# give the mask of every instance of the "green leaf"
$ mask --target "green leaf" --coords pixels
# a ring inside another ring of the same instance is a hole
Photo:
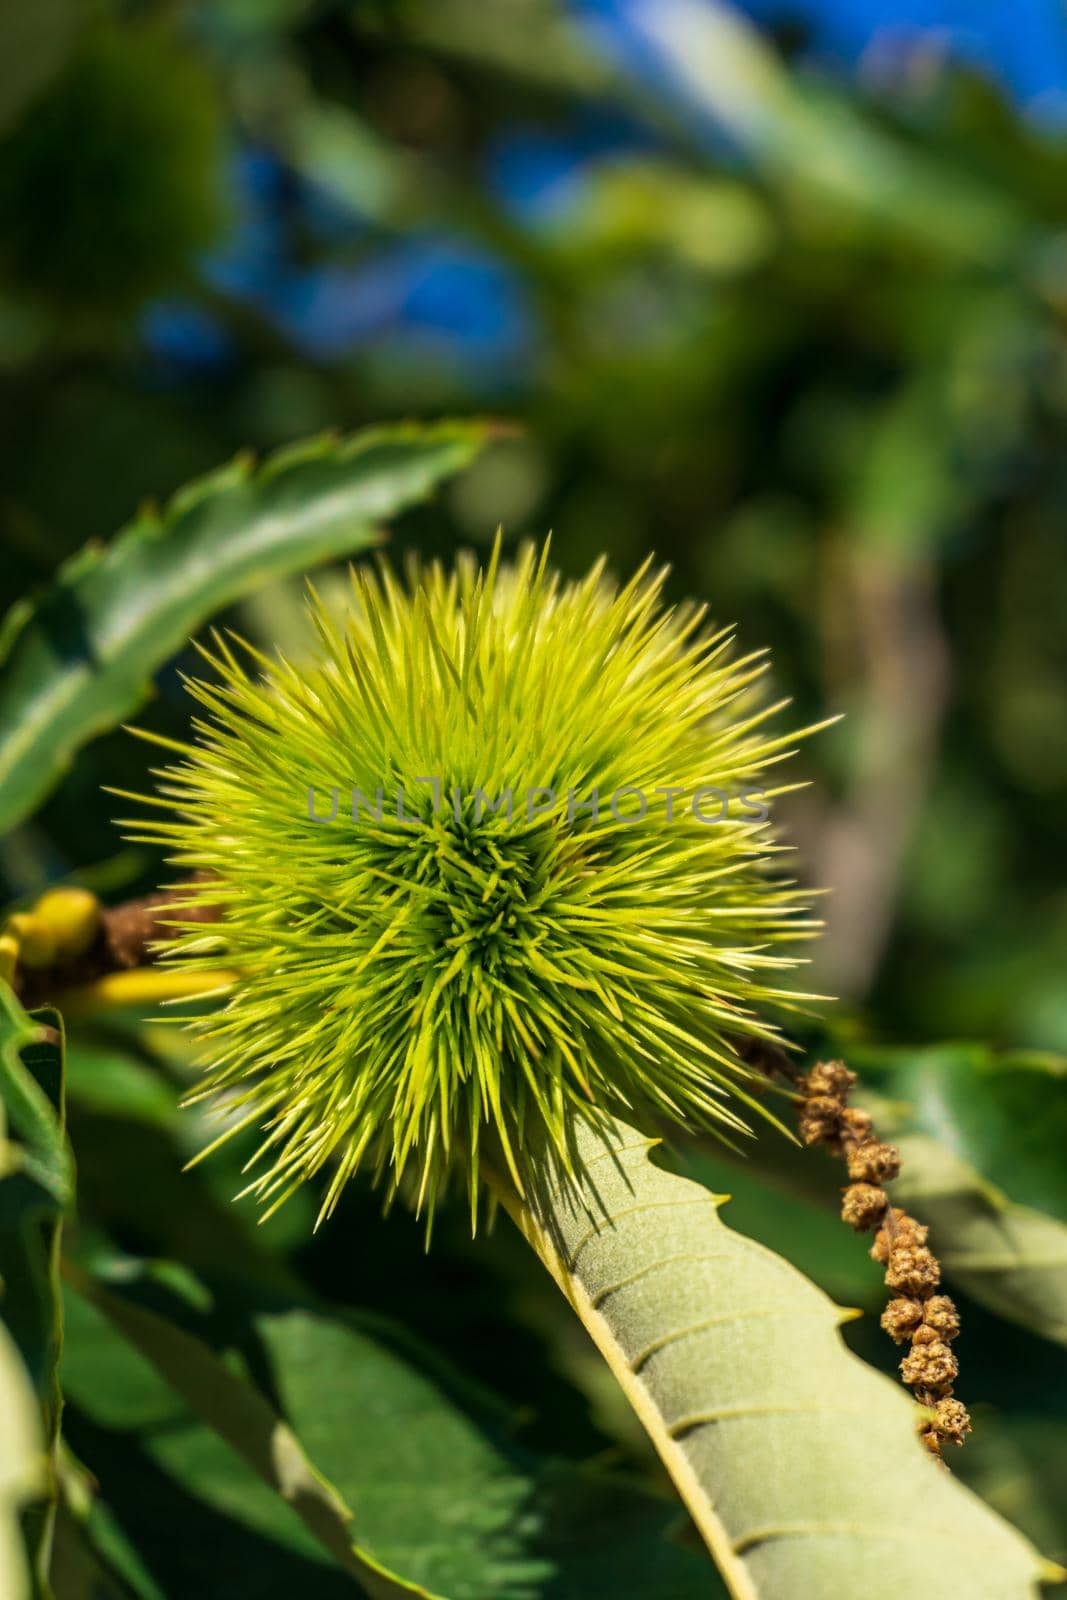
[[[197,1595],[202,1600],[273,1600],[280,1595],[308,1595],[317,1600],[348,1600],[367,1591],[332,1559],[297,1516],[221,1437],[187,1410],[175,1421],[136,1432],[108,1431],[93,1426],[80,1416],[72,1398],[69,1412],[71,1433],[92,1467],[93,1489],[81,1526],[82,1539],[94,1556],[139,1600],[171,1600],[174,1596]]]
[[[134,1045],[112,1039],[101,1043],[75,1032],[69,1040],[67,1059],[67,1092],[68,1116],[76,1123],[79,1107],[100,1117],[120,1117],[150,1130],[156,1129],[175,1135],[180,1125],[180,1093],[158,1069],[154,1071],[135,1053]]]
[[[679,1514],[675,1504],[634,1483],[571,1463],[535,1457],[514,1444],[512,1415],[495,1397],[463,1379],[390,1321],[296,1305],[247,1311],[248,1331],[262,1356],[250,1364],[266,1377],[271,1405],[203,1342],[126,1296],[145,1289],[129,1276],[121,1293],[93,1284],[71,1302],[72,1337],[63,1368],[69,1395],[78,1412],[106,1428],[137,1428],[140,1447],[158,1468],[222,1510],[240,1493],[243,1522],[250,1522],[249,1494],[198,1431],[180,1423],[150,1367],[266,1480],[264,1463],[241,1417],[265,1410],[298,1441],[350,1539],[353,1508],[359,1556],[371,1566],[372,1593],[426,1595],[453,1600],[585,1600],[594,1591],[622,1600],[713,1600],[720,1593],[701,1556],[667,1537]],[[114,1391],[124,1352],[133,1353],[132,1395]],[[210,1387],[196,1374],[214,1372]]]
[[[375,543],[375,525],[428,495],[441,480],[465,466],[491,435],[487,423],[449,422],[426,426],[411,424],[369,430],[343,440],[328,436],[294,445],[257,465],[246,455],[180,491],[161,512],[145,509],[105,551],[90,546],[69,562],[35,605],[19,604],[0,629],[0,833],[13,826],[46,796],[83,743],[134,712],[146,696],[151,676],[209,617],[268,579],[300,571]]]
[[[64,1442],[60,1455],[62,1492],[57,1511],[48,1578],[51,1592],[59,1600],[140,1600],[166,1600],[99,1495],[99,1485]]]
[[[1059,1343],[1067,1343],[1067,1226],[1028,1207],[1016,1205],[946,1146],[924,1134],[900,1134],[883,1104],[871,1095],[862,1099],[901,1150],[903,1165],[902,1175],[892,1186],[892,1199],[926,1223],[946,1277],[991,1310]]]
[[[1060,1058],[1031,1055],[998,1056],[979,1047],[951,1046],[928,1050],[856,1055],[864,1076],[881,1090],[861,1097],[880,1131],[899,1146],[903,1160],[902,1175],[893,1185],[893,1199],[927,1223],[946,1277],[987,1308],[1061,1344],[1067,1343],[1067,1221],[1067,1185],[1062,1156],[1067,1129],[1067,1065]]]
[[[649,1140],[620,1124],[605,1140],[586,1129],[577,1134],[588,1178],[583,1186],[548,1184],[529,1208],[508,1201],[515,1218],[572,1303],[652,1438],[734,1596],[819,1600],[838,1595],[893,1600],[912,1591],[932,1600],[1008,1600],[1031,1595],[1046,1569],[1027,1542],[933,1461],[915,1436],[919,1413],[903,1390],[852,1355],[837,1335],[842,1312],[787,1262],[723,1226],[717,1212],[722,1199],[651,1164]]]
[[[435,1594],[458,1600],[474,1594],[501,1597],[523,1593],[551,1573],[550,1565],[531,1566],[525,1554],[530,1483],[460,1408],[443,1405],[437,1384],[362,1330],[299,1309],[257,1319],[259,1331],[270,1357],[283,1410],[311,1455],[349,1503],[359,1508],[360,1525],[381,1560],[391,1570],[403,1572]]]
[[[110,1291],[69,1263],[67,1271],[73,1286],[151,1363],[162,1378],[245,1462],[299,1516],[318,1543],[374,1597],[389,1600],[397,1594],[421,1595],[424,1591],[399,1582],[351,1543],[351,1513],[332,1486],[312,1466],[296,1437],[261,1393],[237,1375],[206,1345],[158,1314]]]
[[[664,79],[728,133],[776,184],[801,196],[830,217],[838,209],[958,259],[1002,258],[1020,243],[1025,228],[1019,210],[1006,195],[975,174],[941,159],[890,133],[879,119],[809,76],[790,72],[751,21],[726,6],[677,6],[647,7],[639,24],[643,44]]]
[[[228,1204],[250,1149],[237,1138],[213,1169],[208,1163],[182,1176],[181,1163],[204,1139],[195,1107],[178,1117],[176,1088],[133,1056],[133,1041],[73,1039],[68,1062],[71,1129],[79,1154],[79,1188],[83,1246],[86,1223],[141,1241],[152,1254],[177,1255],[218,1288],[218,1296],[252,1332],[234,1331],[238,1345],[262,1339],[265,1353],[251,1370],[271,1374],[265,1390],[275,1402],[290,1395],[289,1422],[308,1455],[354,1510],[359,1542],[397,1572],[453,1599],[457,1570],[480,1600],[546,1593],[554,1600],[584,1600],[600,1586],[616,1600],[713,1600],[717,1591],[703,1556],[668,1537],[682,1514],[675,1500],[614,1476],[537,1456],[516,1447],[514,1416],[494,1397],[465,1383],[391,1321],[338,1315],[290,1303],[305,1293],[264,1256],[251,1256],[246,1231],[259,1243],[286,1217],[285,1209],[264,1228],[249,1227],[248,1207]],[[129,1436],[123,1450],[96,1435],[84,1454],[107,1499],[122,1492],[126,1499],[110,1507],[136,1545],[161,1546],[171,1510],[160,1476],[152,1505],[144,1506],[136,1485],[147,1461],[183,1494],[220,1508],[240,1494],[247,1526],[258,1482],[240,1460],[212,1450],[183,1413],[183,1402],[149,1362],[83,1296],[68,1294],[63,1378],[69,1404],[95,1427]],[[507,1496],[498,1494],[488,1536],[480,1543],[490,1488],[504,1480],[516,1488],[522,1509],[522,1527],[510,1527]],[[190,1592],[207,1593],[194,1550],[182,1543],[167,1556]],[[119,1283],[97,1239],[78,1258],[123,1292],[140,1293],[135,1280]],[[248,1311],[264,1293],[286,1310]],[[244,1551],[248,1564],[265,1559],[260,1545]],[[417,1270],[422,1253],[419,1246],[402,1271]],[[207,1176],[220,1197],[218,1205],[202,1186]],[[301,1245],[313,1216],[300,1225]]]
[[[894,1107],[895,1121],[942,1140],[991,1182],[1007,1191],[1016,1202],[1048,1213],[1067,1225],[1067,1167],[1062,1158],[1067,1139],[1067,1058],[1030,1052],[996,1052],[980,1045],[951,1043],[928,1048],[853,1052],[858,1072],[885,1097],[900,1103]]]
[[[1067,1421],[1063,1417],[1016,1412],[1007,1415],[981,1414],[976,1419],[977,1426],[960,1458],[959,1470],[966,1475],[967,1481],[1004,1515],[1017,1524],[1055,1560],[1067,1563],[1067,1518],[1063,1515],[1067,1500]]]
[[[69,1445],[74,1444],[92,1468],[78,1467],[74,1491],[65,1500],[78,1525],[56,1553],[61,1566],[78,1554],[115,1575],[140,1600],[164,1600],[170,1594],[241,1595],[242,1600],[271,1600],[279,1593],[313,1593],[318,1600],[336,1600],[357,1590],[351,1575],[342,1570],[297,1515],[222,1436],[204,1423],[136,1346],[130,1343],[97,1307],[67,1284],[65,1292],[66,1335],[61,1376],[66,1396],[67,1479],[71,1479]],[[61,1594],[63,1571],[53,1565],[52,1578]]]
[[[670,1150],[670,1164],[685,1176],[718,1194],[730,1194],[730,1222],[740,1231],[783,1256],[841,1305],[880,1311],[885,1299],[884,1273],[852,1231],[842,1225],[836,1206],[832,1211],[820,1198],[790,1182],[781,1157],[790,1155],[790,1148],[778,1137],[757,1141],[752,1150],[733,1157],[713,1139],[687,1141]],[[812,1150],[797,1152],[806,1166],[815,1166]],[[839,1187],[831,1190],[834,1201],[839,1201]]]
[[[0,983],[0,1311],[0,1316],[17,1350],[36,1395],[46,1457],[53,1458],[59,1430],[61,1403],[57,1371],[62,1342],[62,1315],[58,1281],[58,1264],[62,1217],[73,1193],[73,1171],[65,1136],[63,1113],[63,1042],[59,1017],[47,1012],[48,1023],[28,1016],[6,984]],[[50,1478],[44,1492],[24,1520],[34,1567],[41,1574],[46,1563],[55,1502]]]
[[[136,1238],[143,1253],[180,1257],[190,1266],[205,1273],[259,1279],[278,1278],[284,1266],[269,1247],[279,1231],[274,1221],[260,1229],[250,1206],[234,1207],[232,1197],[241,1186],[240,1168],[250,1151],[241,1144],[214,1166],[206,1163],[189,1173],[182,1169],[209,1137],[205,1116],[197,1110],[179,1111],[179,1084],[135,1055],[135,1046],[115,1040],[97,1043],[73,1033],[68,1053],[68,1115],[72,1140],[79,1153],[79,1208],[82,1215],[110,1233]],[[314,1218],[297,1204],[295,1220],[307,1232]]]
[[[33,1587],[19,1521],[24,1506],[47,1492],[46,1460],[39,1412],[19,1353],[4,1325],[0,1322],[0,1473],[0,1593],[12,1600],[29,1600]]]
[[[0,6],[0,51],[6,64],[0,83],[0,131],[5,131],[65,65],[75,42],[81,17],[75,0],[44,0],[30,7],[11,5]]]
[[[583,1600],[591,1593],[611,1594],[613,1600],[714,1599],[705,1563],[662,1537],[675,1511],[636,1487],[566,1463],[533,1460],[502,1435],[501,1418],[488,1415],[489,1397],[459,1391],[453,1374],[389,1326],[298,1308],[256,1318],[285,1413],[314,1459],[357,1511],[361,1531],[382,1562],[452,1600],[518,1600],[549,1593],[557,1600]]]

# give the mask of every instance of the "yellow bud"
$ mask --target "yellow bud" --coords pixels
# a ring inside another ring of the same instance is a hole
[[[13,979],[19,952],[19,948],[17,940],[9,934],[0,935],[0,980],[10,983]]]
[[[41,968],[50,965],[55,955],[55,940],[48,929],[39,925],[33,913],[16,913],[9,918],[4,933],[17,941],[18,957],[22,964],[29,968]]]
[[[75,959],[86,953],[95,940],[100,924],[100,906],[95,896],[85,889],[74,887],[53,889],[45,893],[33,908],[32,919],[35,925],[51,935],[57,959]]]

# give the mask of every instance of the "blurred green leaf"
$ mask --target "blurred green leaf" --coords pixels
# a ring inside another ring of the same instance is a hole
[[[274,1600],[277,1595],[313,1595],[316,1600],[342,1600],[365,1592],[314,1539],[302,1521],[220,1436],[186,1409],[168,1423],[132,1431],[106,1430],[87,1421],[71,1397],[68,1428],[93,1470],[84,1504],[78,1508],[78,1542],[91,1559],[120,1582],[122,1596],[135,1595],[138,1600],[169,1600],[178,1595],[199,1595],[204,1600]]]
[[[1024,1531],[1053,1559],[1067,1565],[1067,1524],[1062,1511],[1067,1502],[1067,1419],[1026,1413],[1005,1414],[987,1413],[983,1410],[975,1415],[975,1430],[953,1466],[969,1485]]]
[[[868,217],[953,257],[1003,259],[1023,238],[1023,222],[1009,195],[893,136],[862,108],[812,77],[789,72],[754,23],[724,4],[698,4],[691,0],[668,0],[643,12],[638,25],[661,73],[740,144],[775,180],[801,197],[814,197],[832,226],[836,208]]]
[[[46,1460],[38,1408],[18,1350],[0,1321],[0,1452],[0,1592],[10,1600],[29,1600],[33,1588],[20,1526],[20,1516],[25,1505],[46,1493],[47,1484]]]
[[[595,1587],[622,1600],[695,1600],[720,1593],[703,1556],[664,1537],[679,1517],[677,1505],[619,1477],[529,1455],[511,1440],[512,1415],[495,1397],[469,1383],[385,1319],[333,1314],[304,1306],[248,1311],[248,1324],[267,1364],[261,1375],[281,1414],[205,1343],[128,1296],[144,1292],[146,1280],[103,1286],[79,1275],[64,1373],[72,1404],[98,1427],[137,1429],[141,1447],[167,1475],[224,1513],[241,1486],[202,1432],[176,1416],[151,1369],[264,1480],[280,1487],[264,1441],[283,1439],[317,1487],[331,1521],[316,1534],[337,1561],[348,1549],[350,1505],[358,1525],[361,1580],[371,1592],[427,1594],[463,1600],[585,1600]],[[130,1347],[136,1352],[131,1395],[115,1394],[114,1380]]]
[[[713,277],[749,271],[769,260],[777,241],[773,220],[754,192],[740,184],[693,175],[664,160],[614,158],[600,161],[568,206],[563,204],[544,222],[544,233],[561,250],[578,254],[583,271],[596,270],[604,257],[630,261],[647,253],[685,262]]]
[[[148,1045],[131,1029],[94,1034],[73,1029],[68,1050],[68,1115],[72,1139],[79,1152],[79,1208],[83,1218],[110,1234],[119,1234],[141,1254],[180,1258],[186,1265],[206,1274],[260,1282],[286,1282],[291,1277],[278,1248],[308,1238],[313,1222],[311,1196],[302,1194],[263,1225],[253,1201],[233,1205],[233,1196],[244,1187],[243,1166],[252,1150],[248,1139],[238,1136],[218,1152],[217,1159],[186,1172],[186,1163],[218,1132],[205,1106],[179,1110],[183,1086],[189,1082],[187,1062],[172,1072],[146,1051],[165,1040],[177,1047],[183,1036],[157,1025]]]
[[[154,1071],[135,1055],[131,1044],[122,1039],[101,1041],[75,1033],[69,1038],[67,1060],[67,1100],[98,1116],[118,1116],[172,1133],[177,1132],[179,1124],[179,1094],[159,1071]]]
[[[120,1333],[108,1316],[89,1296],[76,1292],[68,1281],[64,1286],[65,1339],[61,1367],[61,1379],[65,1395],[76,1403],[82,1413],[103,1427],[141,1432],[186,1420],[189,1410],[179,1394],[145,1352]]]
[[[6,0],[0,7],[0,55],[5,67],[0,78],[0,131],[10,125],[28,104],[64,66],[77,36],[80,15],[76,0],[38,0],[31,6],[19,5],[16,0]]]
[[[1058,1343],[1067,1343],[1067,1221],[1067,1181],[1062,1156],[1067,1128],[1067,1064],[1055,1056],[999,1055],[975,1046],[952,1045],[920,1051],[854,1051],[851,1058],[880,1093],[863,1097],[880,1130],[901,1148],[904,1170],[893,1186],[894,1199],[928,1223],[945,1275],[984,1306]]]
[[[67,1435],[91,1463],[71,1489],[71,1461],[66,1460],[66,1502],[76,1520],[75,1551],[58,1550],[60,1563],[76,1555],[101,1564],[141,1600],[165,1600],[174,1593],[195,1593],[224,1600],[238,1592],[244,1600],[270,1600],[279,1592],[310,1592],[329,1600],[354,1592],[352,1577],[332,1558],[299,1515],[224,1437],[203,1421],[146,1355],[101,1310],[67,1283],[64,1295],[67,1332],[62,1367]],[[160,1274],[146,1269],[143,1281],[150,1283]]]
[[[845,515],[854,534],[897,556],[920,557],[970,512],[980,486],[975,475],[960,475],[946,418],[947,404],[937,385],[925,373],[864,421]]]
[[[227,217],[219,177],[224,147],[217,82],[200,57],[184,45],[180,33],[154,20],[109,27],[102,17],[75,17],[67,25],[84,20],[75,50],[0,141],[0,278],[15,301],[41,313],[44,327],[65,326],[73,338],[98,338],[111,320],[128,316],[153,296],[172,292],[188,275],[198,257],[218,242]],[[56,16],[53,49],[62,25]]]
[[[1067,1343],[1067,1227],[1040,1212],[1014,1203],[944,1145],[924,1134],[901,1134],[883,1103],[871,1095],[861,1099],[902,1152],[903,1172],[892,1188],[893,1200],[928,1224],[945,1276],[990,1309],[1060,1343]]]
[[[417,44],[428,45],[445,54],[495,69],[506,80],[548,87],[555,94],[584,94],[610,87],[621,90],[624,82],[594,55],[583,49],[580,38],[555,0],[526,0],[500,13],[470,0],[401,0],[395,9],[402,21],[405,36]]]
[[[552,1569],[529,1558],[527,1545],[536,1525],[527,1478],[460,1407],[449,1406],[432,1374],[420,1373],[403,1355],[359,1329],[299,1309],[257,1319],[258,1330],[269,1355],[282,1409],[309,1452],[357,1514],[371,1546],[387,1566],[451,1600],[477,1596],[499,1600],[532,1592]]]
[[[1067,1144],[1067,1058],[1050,1053],[994,1051],[980,1045],[950,1043],[930,1048],[855,1050],[852,1054],[860,1071],[883,1096],[898,1103],[897,1118],[907,1117],[910,1126],[939,1139],[989,1181],[1007,1191],[1015,1201],[1047,1212],[1067,1225],[1067,1167],[1062,1156]]]
[[[167,1600],[152,1578],[100,1496],[99,1485],[64,1441],[59,1454],[61,1491],[53,1536],[48,1579],[51,1594],[58,1600],[149,1600]]]
[[[369,1594],[383,1597],[424,1592],[386,1573],[363,1549],[353,1545],[350,1532],[351,1514],[331,1485],[312,1466],[295,1435],[261,1394],[228,1368],[208,1346],[153,1311],[111,1292],[72,1264],[67,1269],[73,1286],[139,1351],[192,1410],[207,1423],[301,1519],[315,1538],[344,1569],[358,1577]]]
[[[827,1594],[893,1598],[912,1587],[951,1600],[960,1593],[998,1600],[1032,1595],[1043,1567],[1035,1551],[1011,1528],[934,1466],[916,1437],[916,1411],[900,1388],[859,1361],[839,1339],[840,1310],[786,1261],[723,1225],[717,1213],[723,1198],[651,1163],[651,1140],[617,1122],[605,1135],[584,1128],[575,1135],[587,1177],[573,1184],[547,1178],[529,1208],[508,1197],[509,1210],[572,1304],[652,1438],[733,1593],[822,1600]]]
[[[62,1312],[58,1281],[61,1220],[73,1194],[73,1171],[64,1130],[63,1044],[60,1019],[51,1012],[29,1017],[6,984],[0,984],[0,1315],[22,1359],[37,1398],[47,1457],[52,1458],[59,1431],[61,1404],[57,1368],[62,1342]],[[53,1511],[53,1481],[48,1479],[48,1496],[35,1504],[24,1520],[34,1566],[39,1573],[46,1557]]]
[[[466,466],[490,436],[489,427],[476,421],[379,428],[339,440],[328,436],[292,446],[256,465],[246,456],[183,489],[161,512],[146,510],[104,551],[89,546],[65,566],[36,605],[20,603],[0,631],[0,831],[9,828],[44,798],[82,744],[136,710],[146,695],[151,676],[209,617],[263,581],[366,547],[375,541],[377,523],[428,495],[439,481]]]
[[[257,1318],[257,1329],[269,1354],[283,1410],[314,1458],[357,1512],[372,1547],[386,1563],[454,1600],[519,1600],[535,1595],[580,1600],[594,1591],[632,1600],[713,1596],[720,1591],[701,1554],[676,1547],[662,1537],[678,1509],[620,1481],[566,1464],[534,1461],[507,1441],[484,1393],[463,1394],[442,1365],[389,1327],[297,1309]]]

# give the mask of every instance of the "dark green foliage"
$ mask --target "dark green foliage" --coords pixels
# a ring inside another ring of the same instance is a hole
[[[73,1168],[65,1137],[64,1059],[60,1017],[51,1012],[30,1020],[4,984],[0,983],[0,1313],[5,1347],[10,1337],[19,1353],[38,1404],[45,1450],[53,1452],[58,1442],[62,1401],[57,1372],[63,1334],[59,1281],[60,1232],[63,1215],[73,1196]],[[7,1521],[36,1478],[37,1493],[24,1513],[23,1523],[30,1567],[40,1581],[48,1574],[53,1497],[39,1498],[46,1470],[19,1460],[22,1396],[12,1390],[5,1349],[4,1394],[5,1427],[8,1431],[0,1472],[0,1582],[9,1585],[13,1600],[22,1600],[6,1549],[11,1544]]]
[[[223,218],[222,130],[217,91],[202,63],[159,26],[96,31],[0,142],[0,267],[9,289],[63,317],[91,320],[125,313],[186,278],[198,254],[217,238]]]

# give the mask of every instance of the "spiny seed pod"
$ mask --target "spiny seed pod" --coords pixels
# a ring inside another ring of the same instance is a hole
[[[203,1093],[225,1092],[229,1119],[265,1126],[265,1170],[251,1187],[275,1204],[329,1160],[335,1163],[324,1212],[362,1161],[395,1188],[407,1173],[429,1209],[452,1171],[464,1174],[475,1218],[482,1159],[508,1166],[519,1188],[542,1153],[571,1168],[575,1117],[682,1122],[737,1131],[748,1072],[737,1039],[778,1036],[766,1012],[795,998],[779,986],[788,942],[811,933],[793,888],[769,870],[777,850],[761,807],[744,801],[795,738],[767,732],[758,657],[734,658],[728,633],[704,633],[701,609],[666,610],[647,567],[618,591],[597,566],[584,581],[561,584],[532,549],[501,569],[498,545],[486,572],[462,558],[453,573],[412,568],[404,587],[385,566],[377,577],[354,572],[351,614],[337,620],[316,602],[319,657],[303,670],[250,650],[247,665],[221,640],[212,663],[221,681],[191,686],[210,716],[164,777],[156,803],[172,814],[147,830],[170,845],[178,874],[202,876],[181,894],[170,958],[196,971],[226,965],[237,974],[227,1002],[198,1023],[213,1056]],[[207,930],[187,908],[219,906],[222,921]]]

